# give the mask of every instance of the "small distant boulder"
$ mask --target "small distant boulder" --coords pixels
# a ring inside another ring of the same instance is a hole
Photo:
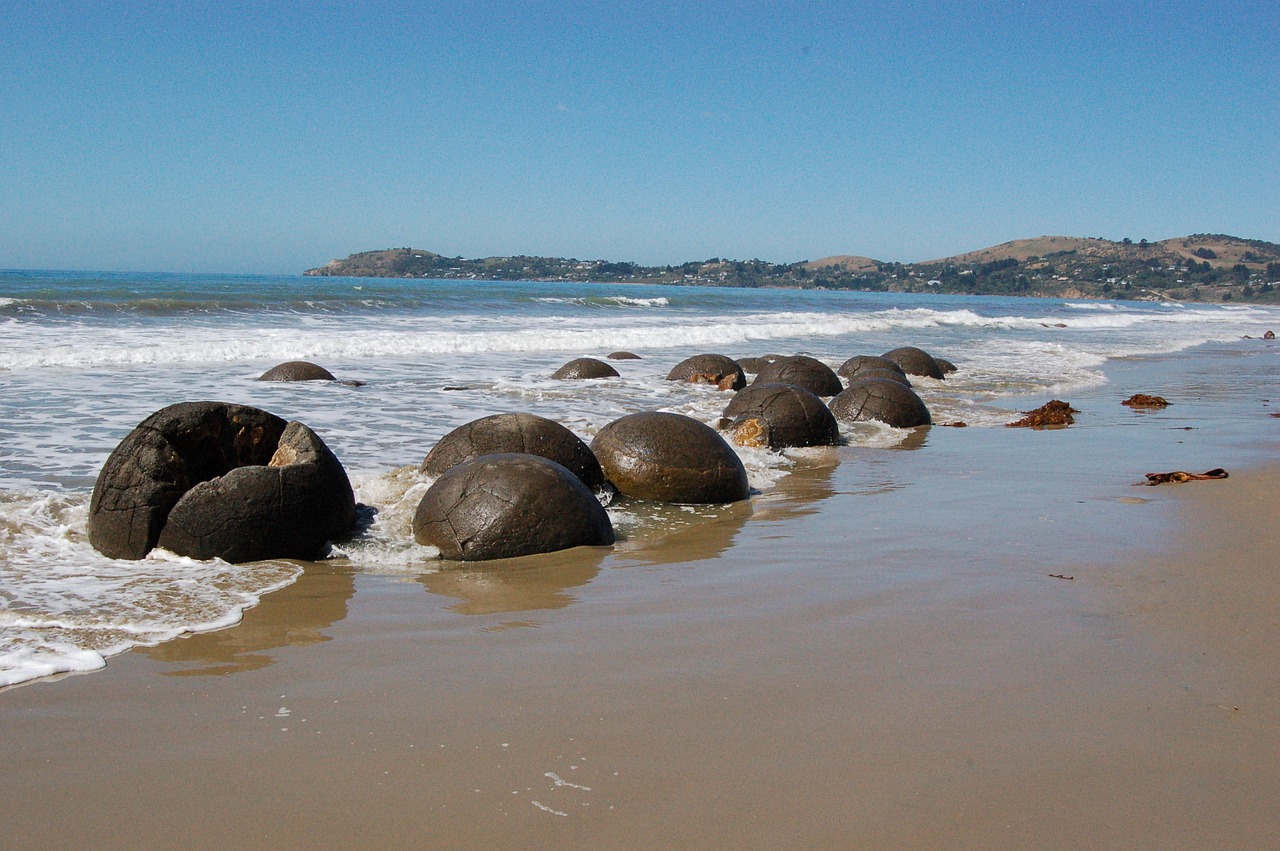
[[[286,381],[290,382],[319,380],[332,381],[337,379],[326,369],[313,363],[302,361],[290,361],[275,366],[263,373],[257,380],[262,381]]]
[[[931,415],[926,405],[912,389],[894,381],[879,379],[868,379],[854,382],[831,401],[830,409],[838,420],[849,422],[874,420],[899,428],[911,428],[932,424]]]
[[[928,377],[941,380],[945,377],[942,369],[934,358],[928,353],[921,349],[910,346],[897,348],[885,353],[883,357],[896,363],[908,375],[914,375]]]
[[[447,433],[431,450],[421,464],[421,470],[431,476],[440,476],[454,466],[484,455],[515,453],[537,455],[557,462],[575,474],[586,486],[594,491],[604,486],[605,478],[600,465],[586,443],[561,424],[534,414],[519,412],[492,415],[462,425]]]
[[[839,428],[834,416],[820,398],[804,388],[787,384],[753,384],[734,396],[722,414],[726,429],[740,445],[763,446],[775,450],[791,447],[824,446],[838,445],[840,441]]]
[[[700,354],[685,359],[678,364],[668,373],[666,380],[711,384],[723,390],[739,390],[746,386],[746,379],[744,371],[736,361],[724,355],[716,354]]]
[[[616,351],[605,356],[609,359],[614,360],[633,360],[642,359],[640,355],[627,351]]]
[[[716,431],[702,422],[680,414],[661,412],[645,412],[623,417],[608,424],[599,431],[591,446],[608,478],[622,495],[639,499],[676,503],[704,504],[736,502],[749,496],[747,474],[740,458]]]
[[[355,499],[342,464],[311,429],[252,407],[216,402],[191,402],[168,406],[145,419],[121,441],[103,466],[92,495],[88,522],[89,540],[96,550],[112,558],[141,559],[157,545],[195,559],[221,558],[234,563],[272,558],[314,559],[323,555],[327,543],[347,536],[355,522]]]
[[[874,369],[894,371],[905,377],[905,372],[897,363],[884,357],[868,355],[860,355],[849,358],[836,371],[838,376],[852,380],[864,377],[861,373]]]
[[[843,388],[843,384],[831,368],[815,358],[805,355],[797,355],[783,358],[762,366],[753,383],[762,384],[790,384],[802,387],[821,397],[829,397],[837,395]]]
[[[554,372],[551,377],[560,380],[597,379],[619,377],[619,373],[610,365],[596,358],[582,357],[573,360],[567,363]]]
[[[506,453],[480,456],[452,467],[429,488],[419,504],[411,524],[417,543],[438,547],[443,558],[454,560],[475,561],[506,558],[562,550],[579,546],[607,546],[615,541],[614,531],[604,507],[578,477],[561,465],[540,456],[518,453]]]

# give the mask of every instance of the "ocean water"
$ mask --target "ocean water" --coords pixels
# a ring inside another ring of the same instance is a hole
[[[837,367],[847,358],[915,344],[960,366],[946,381],[915,381],[936,422],[993,430],[1051,398],[1105,400],[1093,427],[1117,424],[1133,414],[1111,400],[1120,385],[1179,393],[1188,400],[1176,414],[1182,427],[1212,433],[1223,455],[1238,462],[1260,452],[1255,437],[1262,410],[1240,416],[1240,399],[1266,404],[1278,348],[1254,338],[1280,326],[1280,309],[1257,306],[1114,302],[687,287],[374,279],[4,271],[0,277],[0,687],[63,672],[92,670],[123,649],[236,623],[244,608],[296,579],[303,567],[288,560],[243,566],[194,561],[158,551],[138,563],[103,558],[87,544],[85,524],[92,483],[110,451],[143,417],[174,402],[209,399],[253,405],[311,425],[342,460],[372,521],[367,531],[333,551],[360,571],[414,574],[439,570],[435,552],[413,542],[408,520],[430,481],[416,467],[441,435],[469,420],[503,411],[529,411],[560,421],[588,441],[603,425],[625,414],[648,410],[676,411],[712,423],[728,400],[713,388],[662,380],[686,356],[710,351],[737,356],[804,352]],[[600,381],[555,381],[548,376],[566,360],[585,355],[600,357],[622,348],[643,359],[612,362],[622,377]],[[765,496],[805,455],[741,449],[754,491]],[[637,546],[673,514],[610,506],[623,546]],[[255,381],[267,368],[286,360],[317,361],[342,381],[293,384]],[[911,443],[911,434],[874,424],[844,429],[847,446],[874,451]]]

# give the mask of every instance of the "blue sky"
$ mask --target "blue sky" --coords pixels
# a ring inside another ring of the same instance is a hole
[[[1273,3],[824,2],[334,3],[0,1],[0,268],[293,273],[360,250],[407,246],[471,258],[516,253],[666,264],[715,256],[787,262],[845,253],[910,263],[1042,234],[1158,239],[1214,231],[1280,242],[1280,31]]]

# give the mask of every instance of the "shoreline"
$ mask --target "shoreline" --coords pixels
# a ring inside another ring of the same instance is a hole
[[[66,845],[223,847],[227,844],[345,846],[357,840],[407,846],[775,847],[779,844],[936,847],[1130,845],[1268,847],[1280,833],[1280,782],[1270,768],[1277,741],[1274,613],[1280,581],[1267,558],[1280,541],[1265,509],[1280,480],[1280,465],[1232,472],[1230,479],[1129,491],[1113,476],[1092,505],[1068,498],[1030,505],[1015,484],[983,469],[987,454],[1040,453],[1044,437],[945,432],[928,436],[934,453],[841,450],[839,465],[798,468],[742,512],[613,553],[579,550],[562,559],[533,559],[514,576],[473,571],[386,577],[321,563],[247,613],[239,626],[114,656],[105,671],[0,692],[7,835],[14,847]],[[963,479],[965,491],[935,496],[929,518],[897,518],[901,495],[884,463],[913,484]],[[947,526],[966,501],[1012,491],[986,524]],[[926,525],[954,542],[943,564],[916,551]],[[876,537],[878,563],[858,564],[852,541]],[[1114,527],[1063,548],[1101,516]],[[1024,551],[1016,532],[1035,529],[1038,550]],[[960,451],[970,466],[944,472]]]

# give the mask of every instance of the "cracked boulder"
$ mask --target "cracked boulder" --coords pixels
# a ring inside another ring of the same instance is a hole
[[[141,559],[156,546],[196,559],[220,558],[235,563],[272,558],[314,559],[325,554],[328,542],[345,537],[355,523],[355,499],[342,464],[310,428],[252,407],[216,402],[192,402],[172,405],[154,413],[127,435],[109,456],[97,480],[91,500],[88,527],[90,543],[100,552],[112,558]]]
[[[905,372],[896,362],[884,357],[868,355],[860,355],[849,358],[836,370],[838,375],[851,381],[866,377],[863,373],[870,370],[889,370],[905,377]]]
[[[710,426],[685,415],[663,412],[646,412],[625,416],[604,426],[590,444],[607,477],[621,494],[633,498],[673,503],[706,504],[728,503],[746,499],[749,494],[747,475],[741,460],[725,440]]]
[[[736,395],[725,408],[722,418],[727,430],[742,444],[765,446],[776,451],[789,447],[826,446],[838,445],[841,438],[835,417],[819,397],[802,387],[788,384],[753,384]]]
[[[579,478],[563,466],[547,458],[523,453],[505,453],[480,456],[451,467],[430,487],[419,504],[411,525],[417,543],[438,547],[444,559],[478,561],[557,551],[579,546],[611,545],[616,538],[606,510]]]
[[[746,378],[742,367],[733,359],[721,354],[700,354],[685,359],[672,368],[665,380],[717,385],[719,389],[739,390],[746,386]]]
[[[910,388],[896,382],[882,379],[868,379],[854,382],[830,402],[830,409],[838,420],[848,422],[876,420],[898,428],[910,428],[931,424],[931,416],[923,400]]]
[[[619,377],[619,373],[610,365],[598,359],[589,357],[581,357],[566,363],[552,374],[551,378],[559,380],[596,379]]]
[[[554,421],[530,413],[503,413],[482,418],[462,425],[445,435],[428,454],[422,463],[421,470],[429,475],[438,477],[456,465],[484,455],[506,453],[520,453],[540,456],[557,462],[573,473],[591,490],[596,491],[605,485],[605,478],[599,463],[587,444],[566,427]]]
[[[804,355],[795,355],[761,365],[754,382],[758,384],[793,384],[804,388],[821,397],[831,397],[841,392],[843,385],[836,373],[828,366],[815,358]]]

